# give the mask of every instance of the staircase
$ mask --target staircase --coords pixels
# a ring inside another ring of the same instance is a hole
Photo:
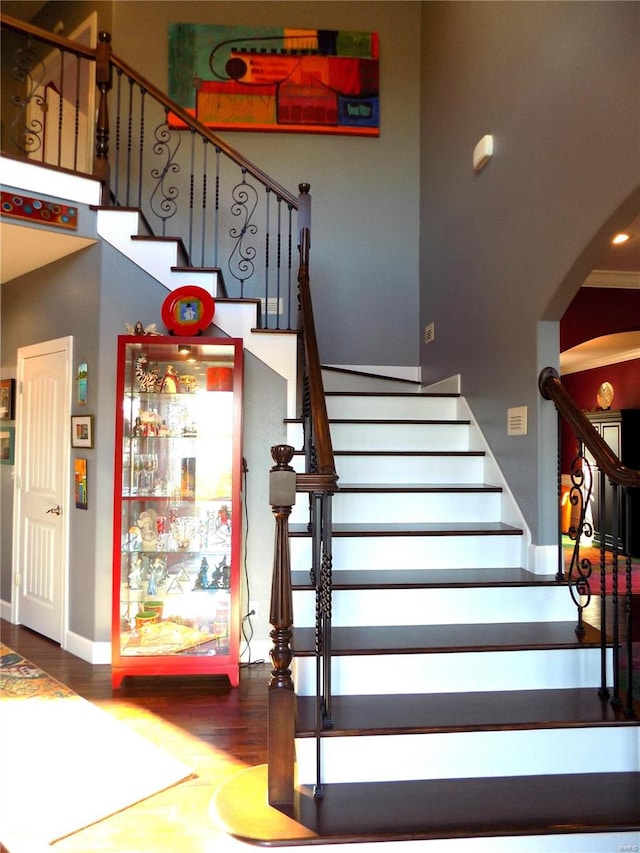
[[[325,389],[340,490],[333,498],[332,727],[321,732],[322,799],[314,799],[316,768],[315,599],[309,576],[311,559],[306,500],[301,494],[291,517],[290,534],[294,611],[294,681],[297,693],[296,755],[298,792],[293,812],[279,822],[276,810],[254,803],[240,825],[230,817],[230,797],[236,810],[241,788],[220,792],[216,808],[228,831],[243,842],[300,848],[359,842],[358,851],[388,850],[436,850],[581,851],[636,849],[640,836],[640,727],[599,698],[600,668],[599,635],[593,628],[578,640],[575,609],[565,584],[524,569],[525,530],[501,519],[512,514],[501,486],[484,483],[489,463],[470,421],[458,417],[463,401],[456,395],[424,395],[408,384],[325,371]],[[301,447],[299,424],[291,423],[290,444]]]

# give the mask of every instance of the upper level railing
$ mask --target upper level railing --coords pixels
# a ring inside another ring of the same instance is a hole
[[[627,693],[623,711],[629,717],[635,717],[633,694],[634,677],[633,666],[633,644],[640,642],[640,636],[634,636],[632,577],[632,559],[631,546],[633,527],[637,520],[632,518],[630,492],[640,488],[640,471],[626,467],[578,407],[563,386],[557,371],[547,366],[539,375],[539,386],[542,396],[553,401],[558,413],[560,447],[562,418],[575,433],[581,449],[572,463],[570,499],[576,511],[577,519],[568,532],[575,545],[566,579],[578,611],[577,635],[584,634],[583,615],[596,594],[600,596],[601,674],[600,694],[603,698],[611,696],[611,704],[618,709],[623,707],[621,692]],[[599,479],[599,540],[600,550],[598,590],[592,576],[593,567],[589,558],[580,554],[582,536],[591,536],[593,528],[586,514],[593,494],[594,471],[582,448],[589,451],[601,475]],[[612,649],[612,695],[609,690],[607,651],[609,644]],[[565,579],[563,555],[560,547],[558,578]],[[624,523],[620,517],[620,507],[625,514]],[[607,583],[607,571],[611,577],[611,587]],[[605,488],[608,480],[611,489]],[[622,679],[627,682],[622,689]]]
[[[180,238],[184,252],[184,266],[220,270],[229,296],[261,300],[261,327],[279,330],[296,328],[297,198],[201,123],[112,51],[109,34],[101,33],[96,48],[90,48],[1,14],[4,78],[10,65],[12,80],[3,79],[3,152],[60,168],[92,175],[103,183],[103,205],[139,209],[154,236]]]

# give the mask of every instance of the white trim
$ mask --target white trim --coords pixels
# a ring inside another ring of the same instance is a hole
[[[421,368],[417,366],[387,365],[357,365],[335,364],[327,364],[326,367],[358,373],[363,373],[372,375],[380,378],[401,379],[409,381],[420,382],[420,374]]]
[[[449,393],[453,393],[462,394],[462,387],[461,376],[459,373],[447,378],[428,385],[423,385],[421,389],[423,392],[434,393],[440,393],[444,394]]]
[[[38,195],[47,195],[56,198],[63,198],[67,201],[78,204],[99,205],[101,196],[100,183],[96,180],[58,171],[39,164],[20,160],[6,159],[0,156],[0,182],[4,188],[11,187],[18,188],[22,191],[32,192]]]
[[[102,642],[92,641],[71,631],[67,631],[64,640],[64,648],[72,654],[94,665],[101,664],[110,664],[112,657],[112,650],[110,642]]]
[[[12,622],[12,606],[11,602],[0,598],[0,618],[8,622]]]
[[[561,354],[560,359],[561,363],[560,368],[561,375],[567,375],[592,369],[599,367],[603,367],[633,360],[640,359],[640,348],[633,348],[626,351],[618,352],[613,355],[611,353],[607,353],[599,357],[595,357],[590,359],[579,359],[573,364],[565,366],[562,365],[562,356],[567,354]]]
[[[594,269],[587,277],[583,285],[585,287],[635,289],[640,289],[640,272],[632,271],[598,270]]]
[[[523,529],[522,544],[522,567],[527,570],[537,572],[536,568],[530,564],[530,548],[532,540],[531,531],[510,487],[498,464],[484,435],[472,411],[464,397],[460,397],[458,401],[458,416],[470,421],[469,450],[483,450],[485,454],[485,482],[494,485],[499,485],[502,490],[501,518],[504,523]]]
[[[529,544],[529,570],[538,575],[555,575],[558,570],[558,563],[559,549],[558,545],[549,545],[545,546],[541,545]]]

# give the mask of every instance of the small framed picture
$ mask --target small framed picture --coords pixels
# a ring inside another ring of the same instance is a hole
[[[73,448],[93,448],[93,415],[80,415],[71,417],[71,443]]]
[[[14,420],[15,392],[15,379],[8,379],[0,380],[0,419],[7,420]]]
[[[0,464],[7,465],[14,465],[15,431],[15,427],[0,427]]]

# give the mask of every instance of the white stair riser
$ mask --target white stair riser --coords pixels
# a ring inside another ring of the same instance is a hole
[[[338,492],[332,499],[332,518],[334,523],[362,524],[367,523],[398,523],[409,522],[444,523],[452,520],[478,522],[496,522],[500,520],[501,494],[496,492],[435,492],[421,493],[417,492],[357,493]],[[308,517],[307,508],[303,503],[297,502],[290,518],[291,523],[305,523]]]
[[[359,456],[335,456],[336,469],[340,479],[339,484],[358,483],[402,483],[406,484],[427,483],[437,484],[472,483],[484,483],[484,458],[475,456]],[[301,467],[305,463],[301,459]],[[303,467],[295,469],[302,471]]]
[[[588,687],[598,688],[600,681],[600,653],[598,649],[577,648],[484,652],[469,652],[381,655],[335,655],[332,661],[332,695],[375,694],[440,693],[459,692],[462,684],[465,693],[488,691],[502,691]],[[315,657],[294,658],[294,682],[298,695],[315,695]],[[462,696],[460,701],[468,701]]]
[[[637,772],[640,768],[640,728],[627,726],[622,727],[501,731],[490,731],[322,738],[321,748],[323,779],[324,783],[349,783],[363,781],[430,779],[464,778],[602,772]],[[315,738],[302,738],[296,740],[297,773],[300,784],[312,784],[315,779]]]
[[[346,626],[439,625],[498,623],[545,622],[570,621],[576,617],[576,609],[566,586],[536,588],[522,587],[515,588],[451,589],[334,590],[332,598],[332,624],[336,627]],[[315,591],[296,590],[293,594],[294,610],[294,624],[299,627],[315,625]]]
[[[434,397],[432,398],[416,395],[408,397],[336,397],[328,396],[327,401],[327,409],[329,418],[361,418],[382,419],[387,418],[402,419],[436,419],[449,420],[457,418],[457,398]]]
[[[400,568],[407,569],[508,568],[522,565],[522,537],[518,536],[405,536],[351,537],[334,536],[332,540],[332,569],[366,569],[370,570]],[[290,539],[292,569],[308,570],[311,565],[311,543],[308,537]]]
[[[414,424],[410,423],[390,424],[365,423],[361,424],[347,424],[331,423],[330,428],[334,450],[395,450],[452,451],[469,449],[469,428],[467,424]]]

